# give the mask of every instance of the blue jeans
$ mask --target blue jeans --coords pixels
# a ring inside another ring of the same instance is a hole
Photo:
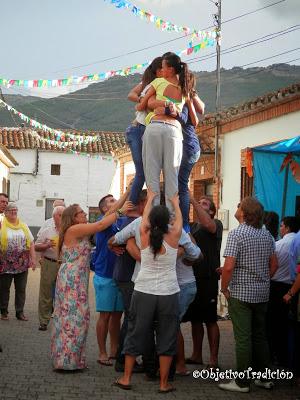
[[[180,322],[187,311],[189,307],[189,306],[193,301],[195,298],[197,291],[196,281],[192,282],[191,282],[180,285],[179,300],[179,316]]]
[[[127,143],[130,149],[135,167],[135,175],[133,183],[131,190],[129,199],[132,203],[137,204],[139,196],[145,182],[145,178],[142,157],[142,138],[145,130],[145,126],[141,124],[137,123],[137,125],[132,125],[128,127],[125,133]]]
[[[192,154],[188,154],[184,150],[180,166],[178,178],[178,186],[179,194],[180,208],[182,213],[183,223],[183,229],[188,233],[190,232],[189,221],[189,213],[190,201],[188,184],[190,175],[193,167],[198,160],[200,156],[200,151]]]

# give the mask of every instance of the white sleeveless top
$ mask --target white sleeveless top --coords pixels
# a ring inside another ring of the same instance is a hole
[[[141,124],[143,125],[147,124],[145,122],[145,119],[148,113],[147,110],[143,110],[145,111],[136,111],[136,121]],[[145,95],[148,89],[150,88],[151,84],[148,84],[143,90],[140,95],[140,98],[143,98]]]
[[[180,291],[177,279],[176,270],[177,249],[173,248],[164,241],[163,240],[163,245],[166,250],[164,254],[157,254],[154,260],[154,255],[150,247],[141,250],[141,268],[136,280],[134,289],[137,291],[154,295],[171,295]]]

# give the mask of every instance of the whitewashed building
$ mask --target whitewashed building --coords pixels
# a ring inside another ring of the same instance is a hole
[[[294,137],[300,134],[300,83],[289,86],[248,101],[240,105],[226,109],[219,114],[208,114],[201,120],[197,129],[202,151],[201,156],[191,173],[190,182],[190,189],[196,199],[204,194],[212,196],[218,210],[218,217],[222,220],[224,227],[223,246],[226,242],[228,231],[238,225],[234,217],[237,205],[243,197],[253,194],[253,178],[249,178],[246,173],[245,152],[247,148],[261,145],[280,140]],[[123,193],[129,180],[134,175],[134,167],[129,149],[124,147],[117,153],[120,163],[120,189]],[[218,174],[215,173],[215,134],[217,121],[220,126],[220,137],[218,143]]]
[[[10,169],[15,167],[19,164],[16,160],[4,145],[0,145],[0,189],[1,193],[9,193],[10,187],[9,173]]]
[[[0,133],[0,140],[5,147],[9,148],[12,155],[18,159],[18,165],[10,174],[10,188],[9,192],[10,200],[17,202],[20,217],[29,225],[34,233],[52,213],[52,204],[55,199],[63,199],[67,205],[77,203],[87,211],[91,220],[93,220],[98,211],[98,200],[109,192],[118,198],[120,193],[120,188],[118,168],[118,161],[112,155],[113,151],[125,145],[124,134],[109,132],[97,132],[93,134],[98,136],[98,141],[89,144],[73,147],[72,151],[88,152],[82,155],[67,153],[58,150],[56,146],[36,137],[31,129],[21,128],[1,128]],[[47,133],[42,132],[43,137],[47,138]]]

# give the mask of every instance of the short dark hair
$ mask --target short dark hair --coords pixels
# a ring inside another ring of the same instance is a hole
[[[292,216],[287,216],[283,218],[282,218],[281,222],[287,227],[289,228],[290,232],[297,233],[299,229],[299,223],[296,217]]]
[[[2,196],[8,199],[8,195],[5,193],[0,193],[0,196]]]
[[[146,201],[147,197],[147,189],[144,189],[140,192],[137,203],[139,204],[145,201]]]
[[[98,204],[99,209],[102,214],[104,214],[104,210],[103,209],[106,205],[106,199],[110,197],[114,197],[112,196],[114,195],[108,194],[106,195],[100,199],[99,203]]]
[[[279,216],[276,212],[272,211],[264,211],[263,222],[265,226],[266,229],[271,233],[275,240],[279,239],[278,238],[279,220]]]
[[[211,211],[211,215],[213,219],[216,213],[216,207],[211,197],[207,196],[208,195],[204,195],[200,197],[199,201],[203,199],[205,199],[209,201],[210,203],[209,211]]]
[[[242,200],[242,201],[240,206],[243,213],[244,222],[248,225],[252,226],[255,228],[262,228],[263,222],[264,209],[262,204],[257,200],[253,197],[247,197]]]

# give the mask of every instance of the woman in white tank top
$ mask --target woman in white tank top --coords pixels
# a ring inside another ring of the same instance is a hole
[[[175,390],[168,382],[168,375],[173,356],[176,354],[176,341],[179,325],[178,294],[180,290],[178,285],[176,273],[176,264],[178,245],[182,230],[182,217],[179,205],[178,193],[170,200],[174,208],[175,216],[172,226],[169,228],[170,216],[167,206],[156,206],[152,208],[152,203],[157,194],[148,189],[148,197],[140,228],[141,238],[141,269],[135,283],[135,287],[131,303],[130,316],[127,335],[124,346],[125,358],[125,371],[123,376],[114,383],[121,389],[131,389],[130,381],[137,354],[144,354],[147,347],[147,340],[155,319],[157,321],[156,338],[157,352],[159,356],[160,372],[160,392],[166,393]]]

